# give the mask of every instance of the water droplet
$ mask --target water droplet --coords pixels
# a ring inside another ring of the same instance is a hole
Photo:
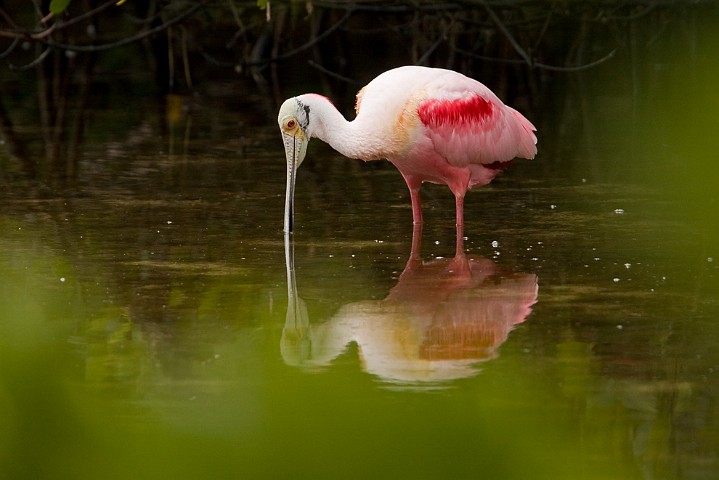
[[[707,257],[707,262],[711,263],[712,261],[713,263],[713,257]]]
[[[613,282],[616,283],[620,282],[620,278],[616,277],[614,279],[613,277]]]
[[[491,246],[494,248],[498,248],[499,246],[499,242],[496,240],[495,240],[491,242]]]
[[[619,215],[624,213],[625,212],[624,209],[620,208],[618,208],[614,210],[615,215],[616,214],[620,214]]]
[[[66,278],[65,280],[65,277],[60,277],[60,282],[65,282]]]
[[[551,204],[550,207],[550,209],[556,209],[557,207],[557,205],[553,204]]]
[[[625,263],[624,266],[626,269],[630,269],[631,267],[631,263]]]

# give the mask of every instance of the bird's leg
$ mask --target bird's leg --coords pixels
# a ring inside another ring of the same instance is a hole
[[[448,179],[450,179],[447,184],[455,197],[456,209],[456,225],[459,226],[463,225],[463,214],[464,196],[469,188],[470,178],[470,172],[468,168],[449,168],[446,174]]]
[[[411,248],[410,257],[410,261],[421,261],[421,252],[422,230],[422,225],[420,222],[419,224],[415,223],[413,226],[413,231]]]
[[[421,225],[423,222],[421,205],[420,190],[419,188],[410,188],[410,192],[413,214],[413,225]]]
[[[459,257],[464,255],[464,245],[463,224],[456,224],[456,240],[455,257]]]
[[[456,204],[456,226],[460,227],[463,226],[463,206],[464,196],[462,193],[461,195],[455,194]],[[458,231],[459,234],[459,227]]]
[[[411,175],[407,175],[403,173],[403,177],[409,189],[413,214],[413,225],[419,225],[423,223],[422,216],[420,190],[422,183],[420,179]]]

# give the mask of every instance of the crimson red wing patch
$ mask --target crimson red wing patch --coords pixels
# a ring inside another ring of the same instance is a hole
[[[468,125],[484,124],[493,116],[496,109],[495,105],[478,94],[470,97],[455,99],[434,99],[428,100],[419,105],[418,110],[418,114],[423,124],[432,127],[455,125]]]

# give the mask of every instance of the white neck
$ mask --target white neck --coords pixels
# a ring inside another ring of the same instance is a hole
[[[375,160],[385,157],[380,132],[378,128],[370,122],[358,120],[347,121],[343,116],[327,98],[317,94],[306,94],[298,97],[299,102],[309,107],[309,123],[307,129],[307,133],[310,138],[316,137],[325,142],[341,154],[350,158],[366,160]]]

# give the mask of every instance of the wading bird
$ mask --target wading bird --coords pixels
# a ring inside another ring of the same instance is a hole
[[[306,94],[290,98],[282,104],[278,117],[287,160],[287,182],[284,227],[285,232],[292,232],[294,221],[294,192],[297,169],[304,159],[309,140],[314,137],[321,139],[345,156],[366,161],[386,159],[400,171],[410,191],[414,224],[422,224],[422,214],[419,190],[423,182],[446,184],[456,198],[456,222],[459,236],[463,223],[463,205],[465,193],[473,187],[487,184],[516,157],[531,159],[536,155],[536,128],[520,113],[505,104],[483,84],[454,71],[416,66],[404,66],[382,73],[358,92],[356,106],[356,119],[348,122],[326,97],[316,94]]]

